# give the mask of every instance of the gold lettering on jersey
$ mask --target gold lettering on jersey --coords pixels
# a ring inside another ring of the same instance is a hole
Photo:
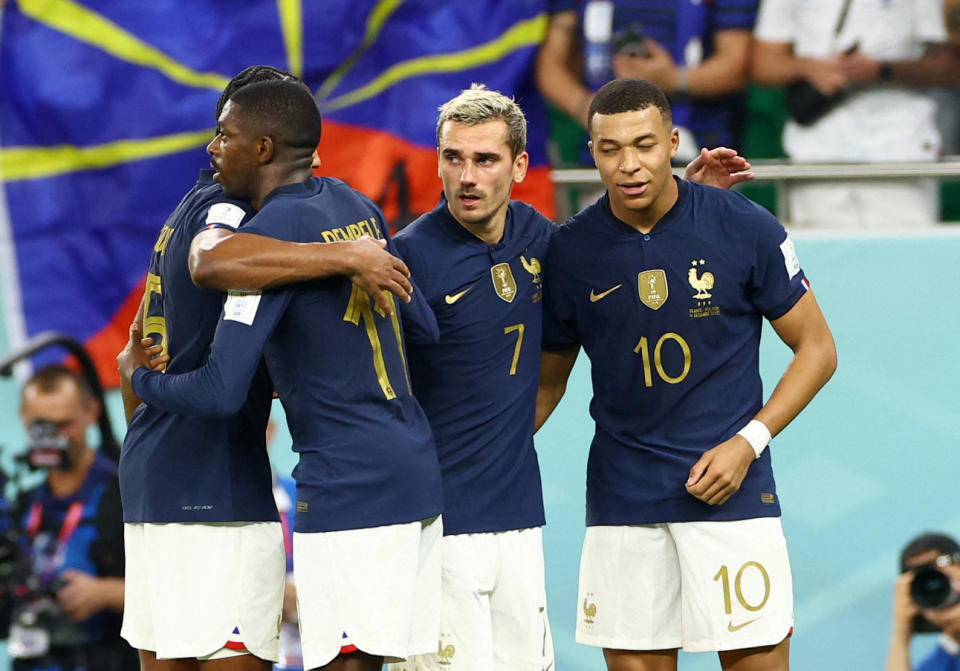
[[[321,233],[324,242],[347,241],[356,240],[365,235],[377,239],[383,238],[378,223],[376,217],[372,217],[343,227],[336,227]]]
[[[692,318],[699,318],[716,316],[720,316],[720,309],[718,306],[708,305],[703,307],[691,308],[688,315]]]
[[[638,285],[639,297],[642,303],[653,310],[657,310],[664,304],[668,297],[669,293],[665,271],[661,269],[640,272],[638,275]]]
[[[703,266],[706,262],[704,259],[692,260],[692,266],[688,271],[688,281],[691,287],[697,291],[692,298],[701,299],[707,299],[712,297],[712,294],[708,291],[714,288],[715,280],[713,273],[709,272],[703,272],[698,278],[697,265]]]
[[[775,495],[772,493],[761,493],[760,497],[761,499],[761,503],[766,504],[771,504],[775,503]]]
[[[593,624],[597,611],[597,607],[596,603],[588,603],[588,597],[593,596],[593,593],[587,593],[583,601],[582,609],[585,616],[584,620],[586,624]]]
[[[509,303],[513,301],[517,293],[517,284],[508,263],[501,263],[491,267],[491,276],[495,290],[500,298]]]
[[[164,255],[168,242],[174,231],[174,229],[168,226],[164,225],[161,230],[155,244],[154,251]]]
[[[158,341],[162,347],[161,355],[169,354],[166,322],[163,312],[163,303],[162,280],[158,275],[148,272],[145,283],[145,299],[143,323],[144,336],[153,337],[155,345]]]
[[[309,503],[302,501],[298,501],[296,505],[296,513],[307,513],[309,510]]]

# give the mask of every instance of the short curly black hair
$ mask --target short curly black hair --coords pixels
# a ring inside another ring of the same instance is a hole
[[[246,68],[232,78],[222,92],[217,102],[215,119],[219,119],[223,108],[231,96],[240,88],[249,84],[257,82],[279,80],[303,83],[300,79],[294,75],[279,68],[267,65],[255,65]]]
[[[672,115],[670,106],[666,96],[660,88],[651,82],[641,79],[615,79],[602,86],[597,92],[589,106],[587,124],[588,131],[592,131],[592,119],[595,114],[615,114],[640,110],[653,106],[660,110],[662,118],[668,125],[672,123]]]

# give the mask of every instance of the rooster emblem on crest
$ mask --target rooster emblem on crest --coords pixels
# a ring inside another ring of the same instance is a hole
[[[691,287],[698,291],[693,297],[699,299],[711,298],[712,294],[708,291],[713,288],[715,280],[714,275],[710,272],[705,272],[698,278],[696,266],[705,264],[705,260],[701,259],[692,261],[692,266],[688,272],[688,281]]]
[[[453,644],[449,644],[443,648],[442,643],[438,648],[437,656],[440,658],[438,664],[447,665],[451,664],[451,659],[455,654],[455,647]]]
[[[533,276],[533,282],[538,285],[540,282],[539,274],[541,273],[541,264],[537,258],[533,257],[528,261],[525,257],[521,255],[520,260],[525,270]]]
[[[589,603],[586,597],[583,602],[583,611],[585,615],[585,622],[589,624],[594,623],[592,618],[596,615],[597,607],[595,603]]]

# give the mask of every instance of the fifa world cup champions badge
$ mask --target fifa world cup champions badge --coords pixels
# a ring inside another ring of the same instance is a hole
[[[494,287],[497,294],[501,299],[509,303],[513,301],[517,293],[517,285],[511,269],[508,263],[500,263],[491,267],[491,275]]]

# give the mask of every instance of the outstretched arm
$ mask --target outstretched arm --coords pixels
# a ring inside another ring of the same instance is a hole
[[[223,228],[213,228],[197,234],[191,243],[189,266],[193,281],[199,286],[221,290],[240,289],[254,290],[275,288],[283,285],[336,275],[345,275],[375,299],[378,305],[389,314],[393,312],[393,302],[382,295],[383,290],[392,293],[403,301],[409,301],[412,289],[409,279],[410,273],[403,261],[386,251],[386,241],[365,236],[357,240],[325,243],[295,243],[243,232],[234,233]]]
[[[786,314],[770,323],[781,339],[793,350],[794,356],[770,398],[754,418],[764,424],[772,436],[776,435],[796,417],[830,378],[837,367],[837,355],[834,340],[826,321],[811,291],[807,291]],[[686,486],[688,493],[711,505],[719,505],[725,502],[739,489],[756,454],[747,439],[738,434],[704,453],[691,469]]]
[[[538,392],[536,402],[536,410],[534,432],[538,431],[552,413],[564,395],[568,379],[579,353],[579,347],[553,352],[544,350],[541,355],[541,365]]]

